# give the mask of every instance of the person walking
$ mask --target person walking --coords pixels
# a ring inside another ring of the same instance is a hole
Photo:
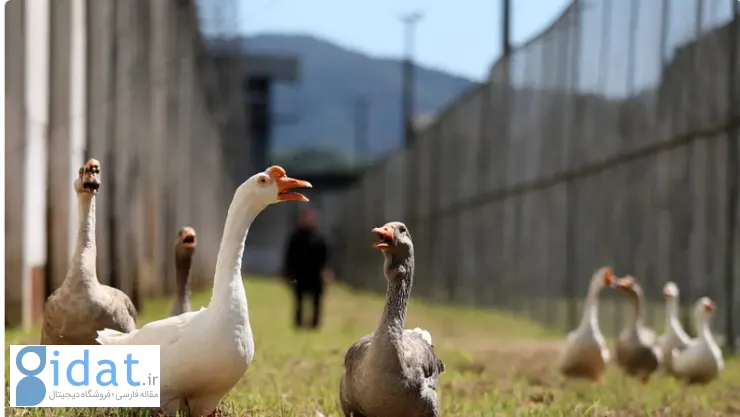
[[[289,237],[286,247],[284,261],[284,277],[293,287],[295,299],[295,307],[294,324],[297,329],[303,327],[303,306],[304,298],[311,297],[313,306],[313,316],[310,327],[316,330],[320,323],[325,282],[326,278],[332,273],[327,266],[329,254],[328,246],[324,237],[320,235],[316,227],[317,213],[309,208],[301,211],[298,226]]]

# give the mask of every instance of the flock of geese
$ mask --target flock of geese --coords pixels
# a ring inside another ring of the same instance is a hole
[[[207,307],[191,312],[188,284],[190,266],[196,246],[196,232],[188,226],[179,230],[175,248],[177,291],[169,317],[136,328],[137,311],[128,296],[119,290],[99,283],[96,272],[95,199],[101,185],[101,168],[98,160],[90,159],[79,171],[74,186],[78,199],[79,218],[77,244],[64,282],[45,303],[41,345],[160,345],[160,406],[163,413],[199,416],[215,415],[219,403],[246,373],[254,356],[254,343],[241,271],[242,256],[251,222],[269,205],[286,201],[307,202],[307,198],[293,189],[311,187],[311,183],[288,177],[282,167],[274,166],[252,176],[238,187],[229,208],[217,257],[211,299]],[[391,222],[370,231],[378,238],[372,246],[383,253],[383,273],[387,281],[386,303],[377,328],[351,346],[345,354],[344,371],[339,386],[339,402],[345,417],[436,417],[438,413],[437,386],[446,366],[436,355],[430,332],[419,328],[403,329],[414,273],[414,248],[408,228],[402,222]],[[611,357],[598,323],[598,296],[603,288],[619,288],[632,300],[634,315],[617,339],[615,353],[617,364],[621,369],[645,382],[661,367],[668,373],[688,382],[708,382],[717,377],[724,366],[721,352],[708,326],[716,306],[705,296],[696,302],[694,317],[698,338],[690,339],[677,319],[678,289],[674,283],[666,283],[667,314],[665,334],[658,338],[644,323],[645,300],[641,287],[631,276],[615,277],[611,268],[602,267],[592,277],[580,326],[568,334],[559,362],[559,370],[565,376],[599,380]]]
[[[610,267],[602,267],[592,277],[586,299],[581,323],[576,329],[568,334],[559,361],[559,371],[567,377],[582,378],[598,381],[611,360],[611,353],[599,328],[598,315],[598,297],[603,288],[616,288],[628,295],[632,305],[632,316],[617,338],[614,353],[616,363],[625,373],[646,383],[654,372],[660,370],[687,383],[707,383],[718,377],[724,366],[722,352],[715,340],[710,328],[710,321],[716,309],[714,302],[708,297],[701,297],[695,303],[693,310],[693,322],[698,337],[691,339],[684,330],[678,317],[679,301],[679,288],[674,282],[664,284],[663,293],[666,299],[666,318],[664,334],[659,337],[644,323],[645,299],[642,288],[631,275],[617,278]]]

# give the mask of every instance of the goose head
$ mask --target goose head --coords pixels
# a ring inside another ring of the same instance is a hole
[[[663,289],[663,293],[666,300],[669,301],[676,300],[679,296],[679,291],[678,287],[675,283],[671,282],[669,282],[664,285]]]
[[[374,228],[370,231],[379,239],[373,244],[373,248],[380,249],[382,252],[391,254],[396,253],[400,254],[409,251],[413,246],[410,234],[405,224],[398,222],[389,222],[382,226]]]
[[[615,275],[612,268],[607,266],[605,266],[600,268],[593,274],[591,282],[590,287],[591,292],[599,292],[602,288],[607,287],[613,287],[615,284]]]
[[[263,172],[256,174],[247,180],[243,185],[252,192],[250,197],[267,205],[288,201],[309,202],[308,198],[301,194],[293,191],[296,188],[313,188],[309,182],[288,177],[285,170],[279,166],[271,166]]]
[[[630,274],[626,276],[616,280],[614,286],[630,295],[635,297],[639,297],[643,295],[642,289],[640,286]]]
[[[195,250],[196,246],[196,234],[195,230],[191,227],[186,226],[178,230],[177,238],[176,243],[176,250],[178,254],[187,255],[192,255]]]
[[[75,191],[80,195],[92,196],[98,193],[101,182],[101,169],[99,161],[95,159],[89,159],[85,165],[79,168],[78,177],[75,181],[74,184]]]
[[[384,266],[387,277],[393,268],[397,268],[399,264],[405,263],[413,258],[413,245],[410,233],[406,225],[401,222],[396,221],[394,222],[389,222],[379,227],[374,228],[370,231],[377,237],[377,241],[373,243],[373,247],[380,250],[384,254],[386,261]]]
[[[701,324],[706,323],[713,317],[715,313],[716,307],[715,303],[710,298],[705,296],[700,298],[696,303],[694,309],[694,313],[697,324]]]

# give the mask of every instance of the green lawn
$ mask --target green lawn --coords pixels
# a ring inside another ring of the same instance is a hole
[[[408,328],[421,327],[431,331],[439,354],[447,366],[447,372],[442,375],[440,392],[442,416],[570,416],[581,415],[610,416],[689,416],[740,415],[740,361],[727,359],[727,368],[720,380],[706,387],[682,387],[669,378],[656,376],[646,385],[627,378],[611,366],[603,383],[597,386],[583,382],[562,380],[554,370],[554,361],[561,335],[552,333],[534,323],[502,313],[412,302],[406,324]],[[286,288],[275,281],[248,279],[246,283],[256,351],[250,370],[222,403],[222,416],[317,416],[318,411],[327,416],[340,416],[337,394],[345,349],[359,337],[373,330],[382,309],[383,296],[355,292],[340,285],[333,286],[328,293],[324,326],[319,332],[295,332],[290,325],[292,300]],[[7,415],[37,416],[149,415],[149,411],[113,409],[106,410],[10,409],[6,407]],[[170,300],[155,300],[146,304],[140,323],[166,316]],[[6,344],[29,344],[38,341],[38,330],[31,332],[6,331]],[[210,291],[194,294],[193,307],[198,308],[209,301]]]

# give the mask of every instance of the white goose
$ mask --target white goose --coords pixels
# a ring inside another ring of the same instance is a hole
[[[722,353],[714,338],[709,325],[709,321],[713,317],[716,306],[710,298],[702,297],[695,303],[694,316],[698,337],[690,341],[683,350],[673,349],[672,369],[675,375],[688,383],[697,383],[702,384],[710,382],[717,377],[724,367],[724,363]]]
[[[251,177],[237,188],[228,211],[216,264],[212,298],[207,308],[152,322],[135,331],[126,334],[108,329],[98,332],[98,342],[104,345],[161,345],[161,405],[166,413],[173,414],[179,411],[195,416],[205,416],[215,411],[220,401],[248,370],[254,354],[254,342],[248,314],[248,307],[241,272],[242,255],[250,225],[260,212],[269,205],[283,201],[308,201],[307,197],[289,190],[299,187],[311,187],[311,183],[287,177],[285,172],[280,166],[274,166]]]
[[[661,350],[663,357],[663,368],[665,372],[672,373],[672,352],[675,348],[681,350],[685,348],[691,340],[685,331],[678,317],[679,297],[679,290],[676,284],[672,282],[667,282],[663,288],[663,292],[666,299],[666,314],[664,334],[661,335],[658,340],[658,345]]]
[[[589,287],[584,307],[582,320],[579,326],[567,335],[565,345],[560,357],[558,366],[561,373],[567,377],[584,378],[590,379],[595,381],[599,379],[610,359],[610,353],[599,327],[598,316],[598,297],[601,290],[605,287],[613,285],[614,281],[613,269],[607,267],[602,267],[593,274]]]

